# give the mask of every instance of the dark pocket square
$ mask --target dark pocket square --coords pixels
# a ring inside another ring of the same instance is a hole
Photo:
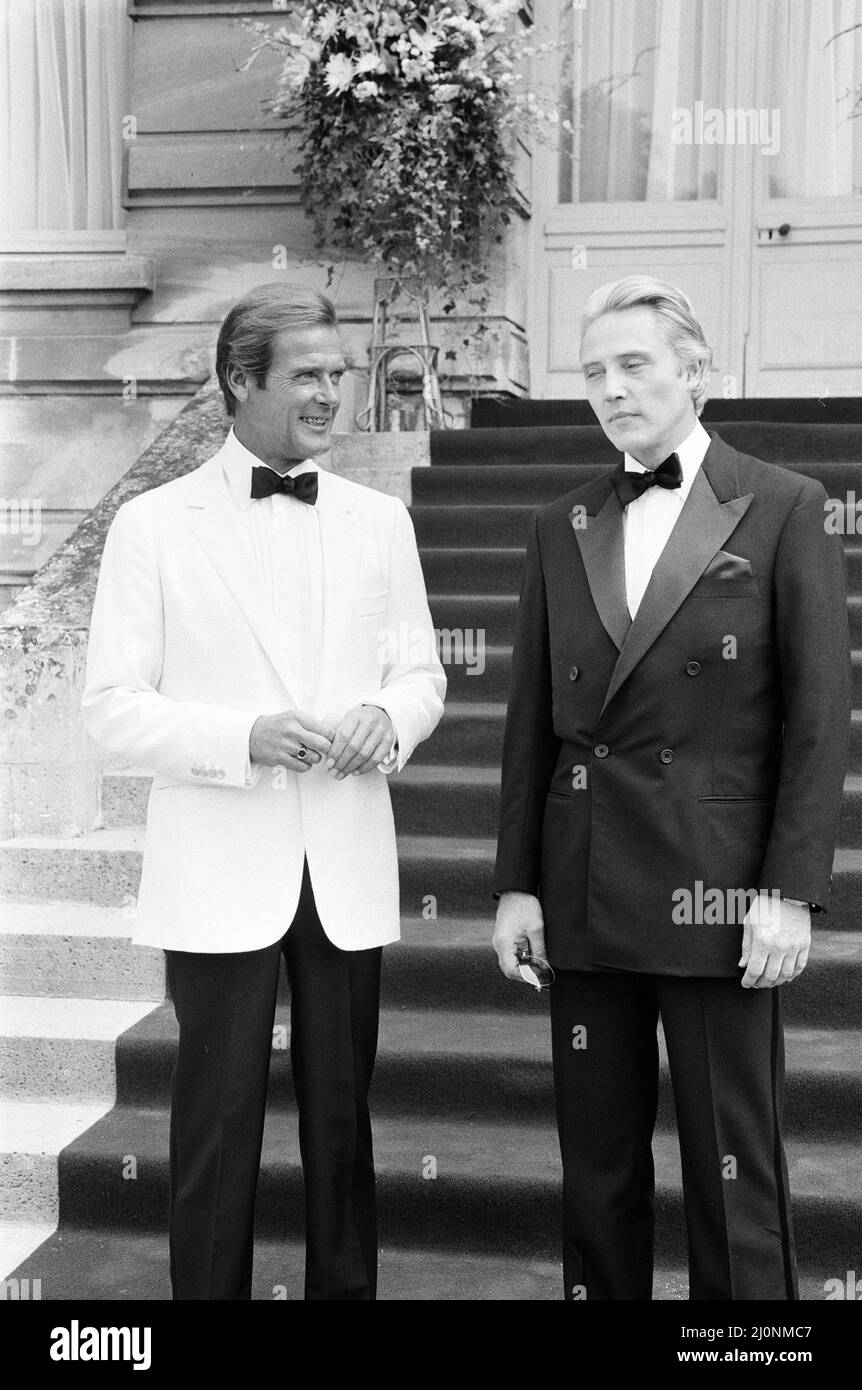
[[[702,576],[703,579],[731,580],[754,577],[750,562],[746,559],[719,549]]]

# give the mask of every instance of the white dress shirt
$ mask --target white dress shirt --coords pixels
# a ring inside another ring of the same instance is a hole
[[[678,490],[652,486],[624,509],[624,548],[627,604],[631,617],[635,617],[652,574],[681,512],[710,443],[709,435],[698,420],[692,432],[676,449],[682,471],[682,482]],[[624,457],[625,470],[629,472],[647,472],[643,465],[626,453]]]
[[[267,467],[237,439],[231,428],[223,458],[224,473],[254,556],[263,592],[276,617],[286,664],[296,672],[296,689],[301,708],[311,712],[317,698],[323,630],[323,561],[318,507],[281,492],[265,498],[251,499],[251,467]],[[315,462],[307,459],[288,470],[288,477],[318,471]]]
[[[251,499],[251,467],[268,467],[237,439],[232,427],[224,444],[223,467],[229,489],[237,507],[255,560],[263,592],[275,615],[285,661],[296,674],[294,685],[302,711],[317,713],[324,616],[324,576],[320,526],[319,497],[314,504],[302,502],[287,493],[275,493],[265,498]],[[313,460],[306,460],[288,469],[286,476],[295,477],[303,473],[320,471]],[[397,739],[393,737],[392,745],[380,768],[386,774],[394,769],[397,758]],[[251,782],[252,770],[249,760],[246,777]]]

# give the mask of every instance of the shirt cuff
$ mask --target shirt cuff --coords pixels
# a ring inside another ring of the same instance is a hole
[[[393,770],[397,759],[399,748],[397,734],[394,734],[394,722],[388,710],[381,706],[372,702],[364,701],[361,705],[380,709],[386,714],[393,729],[393,740],[386,758],[378,765],[378,769],[383,772],[387,773]]]

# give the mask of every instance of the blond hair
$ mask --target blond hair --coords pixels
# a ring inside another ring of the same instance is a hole
[[[695,378],[691,393],[696,414],[700,415],[708,396],[712,353],[690,301],[683,291],[668,283],[649,276],[629,276],[607,284],[594,291],[587,300],[581,319],[581,342],[588,327],[601,316],[607,313],[645,306],[655,310],[663,335],[681,370],[694,368]]]

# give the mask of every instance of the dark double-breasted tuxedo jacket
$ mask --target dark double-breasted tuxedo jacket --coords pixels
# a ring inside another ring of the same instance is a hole
[[[821,483],[735,451],[715,435],[633,621],[625,603],[623,512],[608,475],[593,480],[538,512],[527,549],[504,746],[496,891],[519,890],[541,898],[549,961],[559,969],[617,969],[673,975],[737,975],[742,932],[738,890],[764,889],[826,907],[847,756],[850,707],[849,640],[841,538],[827,532]],[[702,914],[698,904],[718,899],[712,889],[726,895],[727,908]],[[684,921],[687,892],[694,914],[720,920]]]

